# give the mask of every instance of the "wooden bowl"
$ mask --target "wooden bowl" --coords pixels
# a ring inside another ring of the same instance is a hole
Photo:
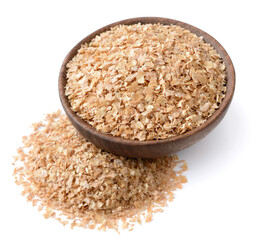
[[[170,155],[188,147],[199,141],[214,129],[218,125],[225,115],[228,109],[233,96],[235,85],[235,74],[234,67],[230,58],[224,48],[213,37],[201,30],[188,24],[175,20],[165,18],[151,17],[141,17],[139,18],[135,18],[123,20],[106,26],[92,33],[79,42],[68,54],[65,58],[61,67],[59,78],[59,93],[61,102],[68,117],[76,129],[88,140],[98,147],[114,154],[128,157],[143,158],[152,158]],[[219,107],[211,117],[202,125],[184,134],[173,137],[163,140],[154,140],[146,141],[130,140],[119,137],[115,137],[98,131],[72,111],[67,96],[65,96],[65,86],[67,81],[66,76],[66,65],[77,53],[82,44],[88,43],[96,36],[116,25],[121,24],[129,25],[139,23],[145,24],[152,23],[152,24],[159,23],[167,25],[171,24],[178,25],[189,30],[199,36],[203,36],[204,41],[211,44],[221,56],[226,66],[226,85],[227,89],[225,97]]]

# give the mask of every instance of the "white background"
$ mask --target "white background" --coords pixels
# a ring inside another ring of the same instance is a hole
[[[1,148],[0,210],[1,222],[0,239],[105,239],[204,239],[266,239],[266,199],[265,195],[266,185],[265,122],[266,90],[266,40],[265,25],[266,19],[264,1],[203,1],[154,1],[137,0],[131,1],[87,1],[1,1],[0,6],[0,55],[0,83],[1,130],[0,134]],[[203,30],[215,37],[227,50],[235,66],[237,81],[235,96],[226,117],[213,132],[199,143],[179,153],[180,158],[187,160],[189,168],[187,174],[188,182],[183,189],[177,192],[175,200],[161,213],[155,214],[153,222],[138,226],[131,232],[124,231],[119,235],[112,231],[100,232],[96,230],[78,229],[71,230],[54,220],[47,220],[20,195],[20,189],[14,183],[12,175],[12,157],[20,143],[21,137],[29,132],[28,126],[33,122],[41,120],[45,114],[61,108],[58,95],[57,82],[60,66],[68,51],[79,41],[93,31],[105,25],[123,19],[142,16],[150,16],[167,17],[186,22]]]

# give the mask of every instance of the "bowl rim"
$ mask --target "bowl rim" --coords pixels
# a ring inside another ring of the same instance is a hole
[[[97,135],[99,138],[116,143],[120,143],[137,146],[144,146],[168,143],[186,139],[208,127],[210,125],[224,112],[231,101],[235,90],[235,70],[231,59],[226,51],[218,41],[210,35],[202,30],[191,25],[177,20],[167,18],[155,17],[138,17],[126,19],[109,24],[91,33],[84,38],[71,49],[65,58],[61,66],[58,82],[60,100],[65,111],[69,115],[74,119],[75,123],[93,135]],[[128,139],[121,137],[98,131],[92,126],[74,112],[71,108],[68,98],[65,94],[66,72],[66,64],[76,55],[78,50],[82,44],[87,43],[96,36],[105,31],[108,31],[110,28],[120,24],[133,25],[131,24],[141,23],[145,24],[154,23],[169,24],[169,22],[174,25],[178,25],[189,30],[199,36],[203,36],[204,41],[211,44],[220,55],[226,66],[226,83],[231,83],[229,89],[227,84],[226,84],[227,88],[224,98],[216,111],[201,125],[185,133],[165,139],[153,140],[147,140],[143,141]],[[228,72],[230,72],[230,76],[228,76]],[[215,46],[212,44],[215,43]]]

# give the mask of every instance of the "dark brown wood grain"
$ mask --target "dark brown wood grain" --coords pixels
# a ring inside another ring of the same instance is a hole
[[[129,157],[154,158],[169,155],[175,153],[192,145],[200,140],[213,130],[218,125],[225,115],[229,107],[234,93],[235,85],[235,72],[233,64],[227,53],[220,43],[211,36],[203,31],[191,25],[175,20],[165,18],[151,17],[141,17],[139,18],[135,18],[123,20],[106,26],[90,34],[77,44],[68,54],[65,58],[62,64],[59,77],[59,94],[62,105],[68,117],[76,129],[88,140],[98,147],[114,154]],[[66,75],[66,64],[76,55],[78,50],[82,44],[90,42],[94,37],[116,25],[121,24],[125,24],[127,25],[141,23],[145,24],[150,23],[159,23],[167,25],[171,24],[178,25],[189,30],[199,36],[203,36],[204,41],[211,44],[221,56],[226,66],[226,81],[227,91],[224,99],[220,105],[218,110],[202,125],[184,134],[164,140],[142,141],[125,139],[120,137],[115,137],[98,131],[78,116],[71,110],[69,101],[65,95]]]

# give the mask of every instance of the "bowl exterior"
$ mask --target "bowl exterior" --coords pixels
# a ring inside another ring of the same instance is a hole
[[[224,112],[217,117],[212,123],[202,130],[185,138],[181,138],[173,141],[171,139],[163,141],[158,140],[155,144],[141,144],[137,145],[129,143],[126,141],[122,141],[114,142],[109,139],[103,138],[90,132],[83,126],[73,119],[71,114],[70,116],[66,111],[68,117],[74,126],[85,138],[91,142],[96,146],[108,152],[110,152],[116,155],[127,157],[142,158],[154,158],[166,156],[176,153],[198,142],[212,131],[220,122],[224,117],[228,109],[229,105],[228,105]]]

